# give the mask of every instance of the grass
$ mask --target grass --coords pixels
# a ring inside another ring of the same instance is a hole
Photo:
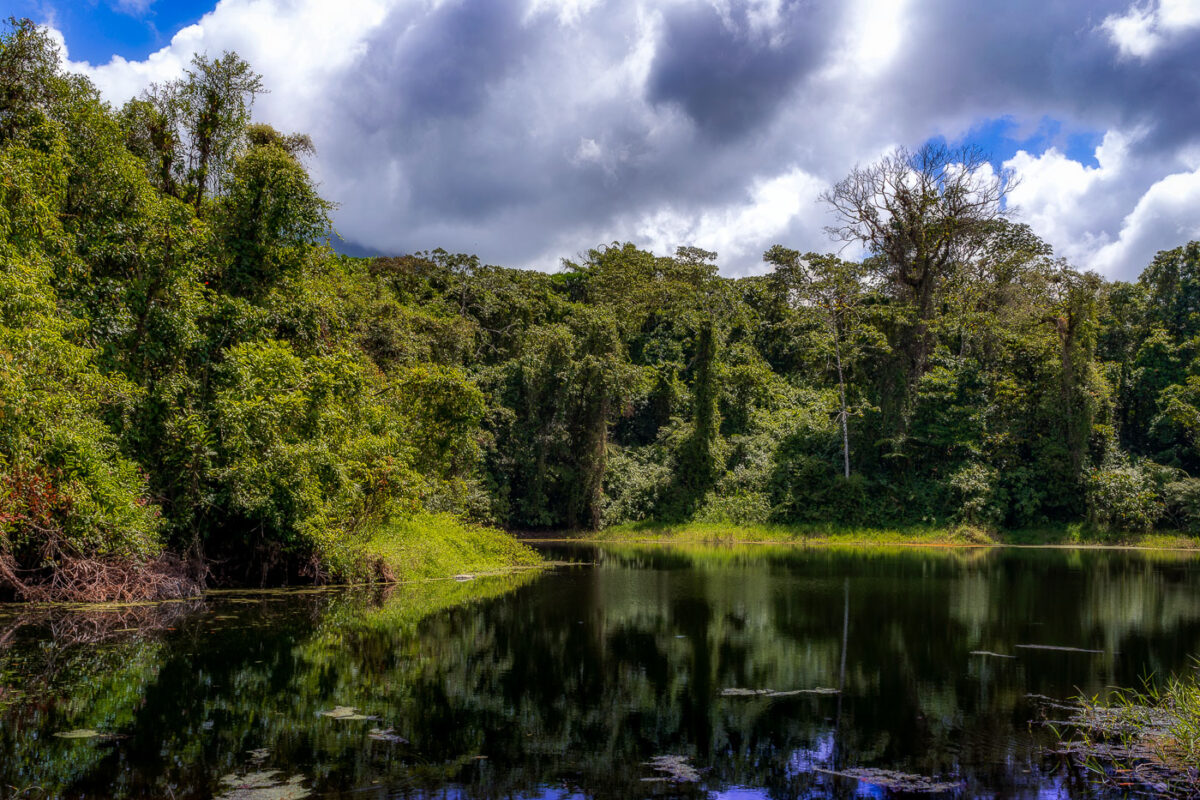
[[[1163,549],[1200,549],[1200,538],[1172,532],[1156,533],[1114,533],[1078,523],[1040,528],[1010,531],[989,531],[966,525],[948,526],[872,527],[823,524],[803,525],[742,525],[694,522],[674,524],[644,522],[617,526],[580,537],[589,541],[614,543],[635,542],[709,544],[763,543],[796,544],[968,546],[1111,546]]]
[[[1066,739],[1067,753],[1085,767],[1098,782],[1113,787],[1161,797],[1200,798],[1200,688],[1195,672],[1185,678],[1173,678],[1160,688],[1147,681],[1145,690],[1112,690],[1106,697],[1081,698],[1079,710],[1070,721],[1073,737]]]
[[[375,567],[378,575],[389,581],[405,581],[446,578],[462,574],[488,574],[538,566],[543,560],[533,549],[519,542],[510,535],[497,529],[466,523],[451,514],[422,513],[381,527],[363,544],[362,557]]]

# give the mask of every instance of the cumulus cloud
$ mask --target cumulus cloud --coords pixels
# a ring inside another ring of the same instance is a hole
[[[663,252],[688,243],[719,251],[727,275],[759,271],[762,251],[777,242],[801,249],[833,249],[822,228],[831,220],[816,198],[821,188],[899,144],[914,146],[934,135],[960,138],[982,119],[1008,115],[1019,122],[1052,117],[1071,129],[1107,132],[1091,165],[1072,160],[1059,148],[1015,155],[1007,164],[1026,176],[1014,199],[1035,229],[1078,264],[1129,277],[1154,249],[1180,244],[1200,155],[1200,122],[1194,98],[1200,86],[1200,34],[1194,0],[1129,6],[1128,0],[1013,1],[999,8],[941,0],[658,0],[224,0],[146,60],[80,66],[115,103],[182,71],[194,52],[235,49],[262,73],[271,91],[256,105],[256,115],[282,129],[310,132],[319,150],[313,165],[326,195],[339,204],[335,222],[346,240],[371,251],[394,252],[437,247],[478,253],[485,261],[547,268],[597,243],[628,239]]]
[[[1200,26],[1200,3],[1195,0],[1161,0],[1156,4],[1131,6],[1125,13],[1110,15],[1104,19],[1102,26],[1122,56],[1147,59],[1177,34]]]

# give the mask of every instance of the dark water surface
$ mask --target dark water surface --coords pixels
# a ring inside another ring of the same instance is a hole
[[[899,771],[954,785],[942,796],[1012,798],[1091,796],[1088,782],[1044,749],[1055,737],[1039,720],[1063,713],[1045,702],[1187,670],[1200,650],[1200,560],[1178,553],[1040,550],[641,549],[559,549],[548,554],[595,563],[503,578],[403,586],[394,590],[212,595],[200,602],[79,612],[0,609],[0,795],[17,797],[383,797],[524,798],[693,796],[721,798],[890,797],[882,786],[833,774],[867,767]],[[774,690],[775,696],[726,690]]]

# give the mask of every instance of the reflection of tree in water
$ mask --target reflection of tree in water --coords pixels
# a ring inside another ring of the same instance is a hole
[[[251,767],[303,775],[314,791],[331,792],[379,784],[419,793],[454,784],[468,797],[502,797],[552,787],[614,797],[701,793],[705,787],[756,786],[772,796],[851,796],[856,782],[818,771],[874,767],[963,781],[968,793],[985,789],[1030,795],[1047,780],[1028,721],[1035,713],[1026,692],[1061,696],[1138,676],[1126,649],[1178,669],[1200,641],[1200,600],[1188,603],[1186,565],[1113,555],[1077,556],[1060,553],[972,555],[968,560],[926,551],[878,558],[833,550],[779,553],[606,550],[598,567],[498,580],[402,587],[388,598],[369,593],[215,599],[154,629],[131,624],[49,647],[58,653],[33,669],[51,673],[0,712],[0,782],[11,786],[19,768],[49,787],[72,787],[72,794],[204,796],[216,792],[220,776]],[[48,621],[13,632],[3,656],[3,685],[10,686],[45,646]],[[649,761],[656,756],[678,756],[700,772],[700,786],[666,780]],[[116,742],[45,742],[49,732],[82,726],[128,735]],[[1097,585],[1113,586],[1138,612],[1125,619],[1097,600]],[[722,689],[844,689],[840,693],[722,696]],[[1014,649],[1023,643],[1094,646],[1102,655]],[[352,707],[372,720],[320,716],[336,706]],[[1020,656],[1014,660],[971,655],[973,649]],[[62,701],[34,697],[53,684]],[[394,737],[370,738],[370,729],[394,731]],[[71,623],[79,630],[103,630],[90,623]],[[248,753],[268,749],[253,765]]]

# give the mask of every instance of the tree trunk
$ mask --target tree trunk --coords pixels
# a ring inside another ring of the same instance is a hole
[[[850,452],[848,434],[848,412],[843,367],[840,352],[840,339],[836,324],[833,324],[835,360],[838,378],[838,384],[840,399],[840,409],[839,416],[841,424],[844,468],[844,478],[848,479],[850,475]]]

